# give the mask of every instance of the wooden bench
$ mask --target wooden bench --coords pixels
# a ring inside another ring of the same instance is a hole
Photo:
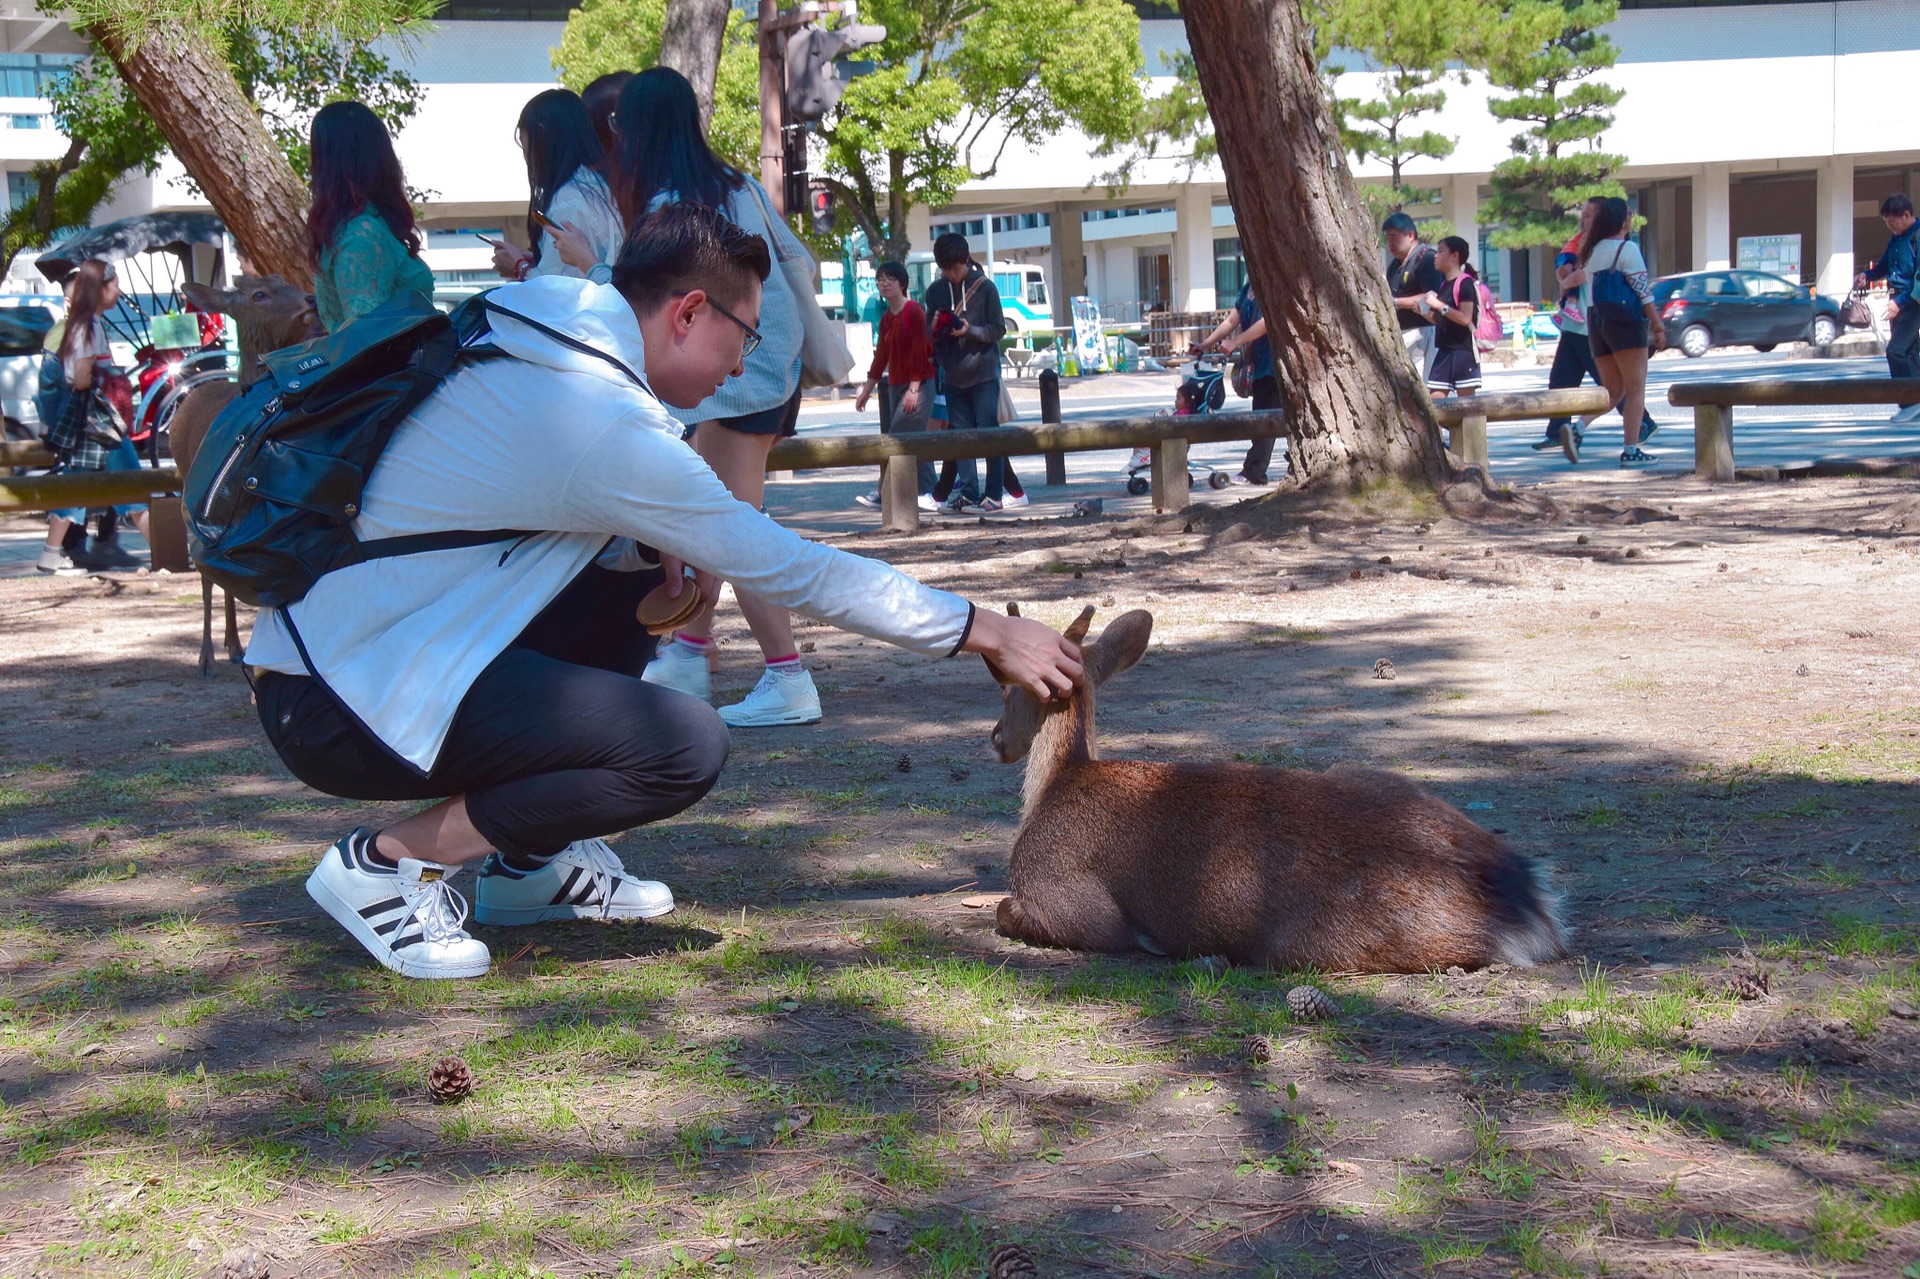
[[[1484,471],[1489,468],[1487,422],[1570,417],[1606,411],[1610,404],[1609,394],[1601,387],[1514,392],[1448,398],[1434,402],[1435,417],[1453,432],[1449,448],[1465,465],[1478,467]]]
[[[1920,379],[1873,378],[1804,380],[1764,379],[1679,382],[1669,388],[1668,399],[1671,405],[1693,409],[1697,477],[1723,481],[1735,480],[1732,414],[1734,406],[1811,406],[1879,404],[1906,406],[1920,402]]]

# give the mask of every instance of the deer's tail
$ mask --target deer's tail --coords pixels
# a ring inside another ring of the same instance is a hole
[[[1560,898],[1547,883],[1541,869],[1530,859],[1505,847],[1483,870],[1483,885],[1491,915],[1490,924],[1494,949],[1499,959],[1515,966],[1528,966],[1564,958],[1568,953],[1568,941],[1562,920]]]

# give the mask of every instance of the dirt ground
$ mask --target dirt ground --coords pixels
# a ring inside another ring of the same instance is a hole
[[[301,883],[326,841],[400,810],[322,798],[287,778],[263,742],[237,668],[198,678],[199,590],[191,577],[0,582],[0,1273],[12,1275],[980,1275],[995,1244],[1026,1244],[1042,1275],[1920,1275],[1920,668],[1920,482],[1846,479],[1714,487],[1677,480],[1635,482],[1627,501],[1556,489],[1563,519],[1465,522],[1390,496],[1350,519],[1234,507],[1160,519],[1002,522],[841,541],[939,584],[1064,625],[1081,606],[1155,613],[1153,648],[1101,696],[1101,745],[1108,756],[1382,766],[1413,776],[1551,868],[1574,933],[1575,959],[1539,969],[1390,977],[1294,974],[1034,950],[998,937],[976,898],[1003,888],[1020,778],[986,753],[999,698],[977,661],[930,662],[810,624],[800,629],[829,713],[820,727],[740,732],[720,787],[683,817],[614,841],[630,867],[671,882],[683,908],[655,925],[475,929],[497,956],[492,976],[472,983],[410,983],[380,970],[306,899]],[[436,1107],[423,1090],[429,1067],[451,1053],[472,1068],[473,1096]],[[743,624],[723,613],[724,696],[756,677]],[[1336,997],[1330,1020],[1291,1018],[1285,992],[1310,981]]]

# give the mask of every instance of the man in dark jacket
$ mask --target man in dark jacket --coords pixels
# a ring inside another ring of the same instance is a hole
[[[950,232],[935,239],[934,255],[939,274],[924,294],[934,353],[943,388],[949,430],[993,428],[999,426],[999,342],[1007,331],[997,287],[984,270],[972,261],[966,238]],[[990,513],[1003,509],[1010,468],[1007,458],[993,457],[987,461],[985,494],[977,501],[979,478],[977,459],[947,464],[934,494],[956,513],[972,510]]]
[[[1868,282],[1884,279],[1888,284],[1888,336],[1884,345],[1891,378],[1920,378],[1920,235],[1911,198],[1901,192],[1887,196],[1880,205],[1880,215],[1891,236],[1885,253],[1856,278],[1856,287],[1864,288]],[[1905,407],[1894,414],[1894,421],[1920,421],[1920,405]]]

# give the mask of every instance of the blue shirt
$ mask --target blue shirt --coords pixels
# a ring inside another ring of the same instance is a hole
[[[1904,306],[1908,300],[1920,296],[1915,291],[1916,278],[1920,264],[1920,222],[1903,233],[1892,237],[1883,255],[1864,273],[1869,280],[1887,279],[1891,298]]]
[[[1268,338],[1263,337],[1247,347],[1250,376],[1256,379],[1274,376],[1274,368],[1272,348]],[[1243,286],[1235,305],[1239,320],[1240,330],[1243,334],[1263,317],[1249,284]]]

